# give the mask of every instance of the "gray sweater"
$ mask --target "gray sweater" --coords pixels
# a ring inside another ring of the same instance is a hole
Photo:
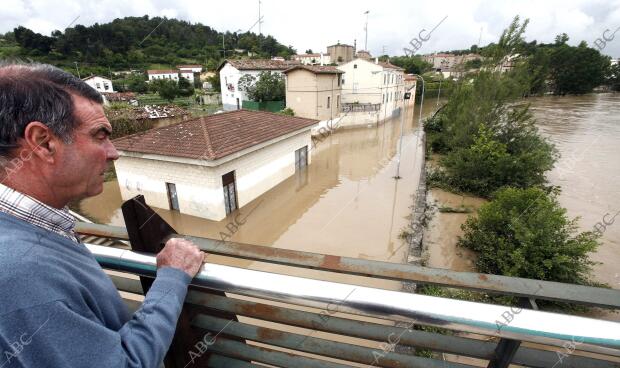
[[[157,270],[157,276],[140,309],[132,317],[112,282],[83,244],[76,244],[61,236],[0,212],[0,368],[33,367],[158,367],[170,345],[191,277],[181,270],[168,267]]]

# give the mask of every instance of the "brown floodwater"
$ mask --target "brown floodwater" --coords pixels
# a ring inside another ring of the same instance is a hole
[[[595,280],[608,284],[612,288],[620,289],[620,216],[613,220],[613,216],[619,213],[620,209],[620,94],[594,94],[582,96],[558,97],[546,97],[531,99],[531,107],[541,133],[554,143],[561,154],[561,158],[548,176],[552,184],[561,186],[562,192],[559,199],[571,218],[579,217],[579,227],[581,231],[594,230],[597,223],[601,222],[605,229],[599,225],[602,235],[600,248],[591,256],[592,260],[601,263],[594,267]]]
[[[311,149],[312,160],[304,176],[292,176],[240,209],[242,217],[248,216],[246,222],[226,240],[334,255],[401,263],[405,260],[408,248],[398,236],[407,225],[414,194],[419,181],[420,163],[418,159],[422,148],[416,133],[418,112],[408,112],[405,121],[400,174],[403,179],[395,180],[398,144],[400,133],[400,118],[391,119],[380,126],[338,130],[320,141]],[[211,261],[241,267],[358,284],[399,290],[402,284],[392,281],[363,279],[351,276],[301,269],[295,269],[258,262],[212,256]],[[80,202],[80,211],[98,223],[124,225],[120,207],[122,202],[117,180],[104,183],[104,193]],[[226,227],[233,220],[231,216],[221,221],[212,221],[168,210],[155,208],[156,212],[172,225],[179,233],[219,239],[221,232],[229,233]],[[434,103],[425,105],[425,114],[432,111]]]

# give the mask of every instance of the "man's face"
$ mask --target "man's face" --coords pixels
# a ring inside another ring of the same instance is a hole
[[[78,199],[97,195],[103,191],[104,173],[109,163],[119,157],[118,153],[109,138],[112,131],[111,125],[105,116],[102,105],[82,97],[73,95],[74,113],[78,125],[73,134],[72,143],[60,145],[56,170],[59,176],[54,179],[56,183],[69,198]]]

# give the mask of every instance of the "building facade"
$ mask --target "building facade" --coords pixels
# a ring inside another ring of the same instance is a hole
[[[303,172],[311,160],[309,153],[311,145],[310,129],[319,121],[303,118],[286,116],[264,112],[241,110],[218,114],[151,130],[114,140],[120,156],[114,164],[123,201],[142,193],[149,205],[212,220],[219,221],[232,214],[296,172]]]
[[[260,59],[247,59],[243,60],[227,60],[222,63],[217,70],[220,75],[222,102],[224,110],[229,111],[242,109],[243,100],[248,100],[246,93],[239,90],[239,79],[245,75],[250,75],[258,79],[260,73],[266,71],[280,74],[285,70],[296,65],[300,65],[300,61],[288,61]]]
[[[296,116],[320,120],[331,120],[338,117],[340,113],[341,103],[341,76],[344,72],[333,66],[320,66],[300,65],[288,69],[283,72],[286,76],[286,107],[294,110]]]
[[[387,62],[380,62],[376,59],[374,60],[356,59],[337,67],[344,72],[342,83],[342,103],[345,110],[351,108],[354,110],[363,107],[360,105],[367,105],[369,109],[373,109],[379,112],[379,120],[383,120],[390,117],[398,112],[402,102],[404,87],[404,69]]]
[[[109,79],[98,76],[89,76],[91,77],[84,78],[83,81],[90,86],[96,90],[101,93],[112,93],[116,91],[114,91],[112,81]]]
[[[343,44],[338,43],[327,47],[327,53],[329,54],[330,60],[334,63],[341,64],[346,63],[354,59],[355,54],[355,50],[354,46]]]
[[[329,54],[323,53],[312,53],[308,54],[304,54],[294,55],[292,59],[298,61],[303,64],[308,65],[327,65],[331,63],[331,59]]]
[[[179,74],[178,70],[147,70],[148,81],[150,81],[160,79],[164,79],[173,80],[178,82],[179,78]]]

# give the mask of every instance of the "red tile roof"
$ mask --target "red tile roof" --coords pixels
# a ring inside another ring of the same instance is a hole
[[[212,115],[153,129],[117,139],[113,141],[117,149],[123,151],[181,157],[197,159],[215,160],[256,145],[301,129],[310,127],[319,122],[318,120],[282,115],[261,111],[237,110],[228,112]]]
[[[344,72],[338,69],[334,66],[330,66],[308,65],[297,65],[283,71],[285,74],[291,71],[299,69],[303,69],[307,70],[316,74],[343,74]]]
[[[178,74],[179,71],[177,70],[147,70],[147,73],[150,74]]]
[[[234,67],[239,70],[278,70],[282,71],[292,66],[301,64],[300,62],[295,60],[280,60],[258,59],[233,59],[231,60],[227,60],[223,63],[222,63],[218,69],[218,71],[228,62]]]

